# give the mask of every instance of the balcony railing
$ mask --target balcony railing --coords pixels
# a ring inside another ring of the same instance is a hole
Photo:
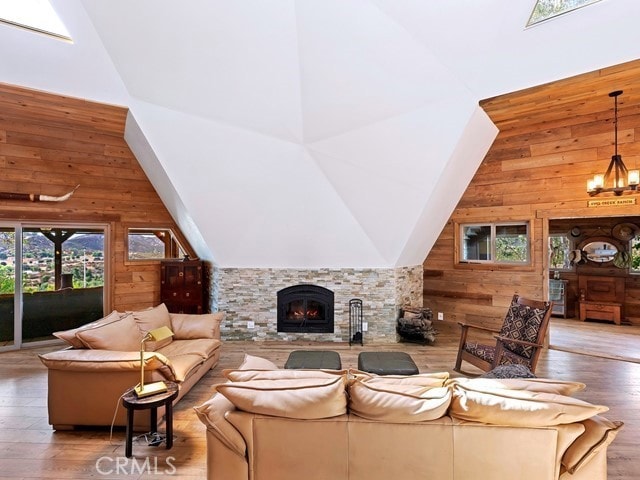
[[[77,327],[98,319],[103,316],[103,287],[94,287],[90,288],[68,288],[60,290],[29,293],[23,295],[23,304],[22,337],[23,341],[49,337],[53,332]],[[15,338],[14,333],[14,294],[9,294],[0,295],[0,341],[11,341]]]

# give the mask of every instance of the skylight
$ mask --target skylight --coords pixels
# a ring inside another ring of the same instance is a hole
[[[70,41],[72,40],[68,31],[56,13],[48,0],[0,0],[0,22],[6,23],[40,33],[43,33],[58,38]]]
[[[537,0],[531,15],[527,23],[527,26],[531,26],[588,5],[598,2],[599,0]]]

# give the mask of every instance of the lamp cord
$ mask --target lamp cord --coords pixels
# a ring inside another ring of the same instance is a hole
[[[120,446],[118,445],[114,445],[112,441],[114,425],[121,399],[123,398],[126,393],[126,391],[120,395],[116,401],[116,404],[112,420],[110,427],[110,432],[109,441],[110,445],[115,446]]]
[[[116,405],[110,427],[110,432],[109,441],[110,445],[118,447],[120,444],[114,444],[112,440],[113,434],[113,430],[115,423],[116,416],[121,402],[120,401],[124,396],[128,392],[126,391],[120,395],[116,401]],[[149,440],[147,434],[139,435],[136,439],[140,437],[144,437],[148,444],[156,446],[160,444],[163,440],[166,441],[166,434],[162,434],[158,432],[156,432],[151,436],[151,440]]]

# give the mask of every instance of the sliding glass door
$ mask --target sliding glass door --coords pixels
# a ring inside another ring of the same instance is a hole
[[[15,333],[15,318],[16,270],[15,266],[16,236],[15,228],[13,227],[0,224],[0,348],[14,345]]]
[[[0,348],[15,348],[25,344],[53,340],[53,332],[77,327],[102,317],[104,313],[106,241],[107,229],[106,225],[47,225],[17,224],[13,227],[4,226],[0,232]]]

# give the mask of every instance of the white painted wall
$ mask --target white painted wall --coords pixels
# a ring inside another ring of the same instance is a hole
[[[162,199],[167,209],[194,250],[198,258],[209,261],[214,261],[213,254],[175,188],[169,177],[161,166],[160,162],[148,140],[130,111],[127,116],[125,130],[125,139],[147,176],[158,192],[162,192]]]
[[[52,0],[52,4],[75,41],[71,43],[2,23],[0,23],[0,43],[2,50],[0,65],[0,82],[8,83],[75,97],[90,99],[110,104],[127,105],[129,98],[126,88],[103,46],[79,0]]]

